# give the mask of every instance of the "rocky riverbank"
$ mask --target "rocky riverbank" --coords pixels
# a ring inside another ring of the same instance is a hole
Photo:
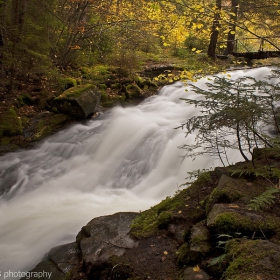
[[[172,197],[168,197],[157,205],[148,210],[141,213],[117,213],[113,215],[95,218],[82,228],[77,235],[75,242],[51,249],[45,257],[32,271],[37,272],[43,271],[52,273],[51,279],[57,280],[108,279],[118,279],[122,280],[131,279],[175,279],[192,280],[196,279],[259,280],[275,280],[280,279],[280,220],[279,183],[280,153],[279,149],[254,149],[253,162],[243,162],[224,168],[217,168],[213,171],[203,172],[191,186],[181,190]]]
[[[166,68],[169,71],[177,71],[173,65],[155,65],[146,66],[140,73],[128,73],[120,70],[99,68],[94,70],[84,69],[77,70],[74,78],[67,76],[57,78],[54,84],[45,77],[39,75],[13,81],[13,90],[8,92],[9,84],[9,80],[2,79],[0,83],[0,155],[22,148],[26,148],[72,123],[84,121],[91,117],[103,112],[107,109],[116,105],[125,106],[134,105],[157,92],[160,87],[169,81],[164,79],[156,81],[152,78],[160,73],[165,74]],[[95,87],[95,89],[90,91],[90,87]]]

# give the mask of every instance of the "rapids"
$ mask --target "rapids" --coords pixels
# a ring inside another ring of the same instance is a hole
[[[95,217],[122,211],[137,211],[144,210],[173,194],[185,180],[188,171],[213,167],[221,164],[218,159],[199,157],[194,161],[188,157],[182,162],[184,151],[178,148],[186,141],[184,131],[180,129],[174,129],[190,117],[199,113],[198,109],[179,99],[183,97],[198,98],[190,89],[186,93],[185,86],[178,82],[172,85],[164,87],[158,94],[147,99],[138,106],[125,108],[117,107],[84,124],[77,124],[45,140],[32,149],[8,154],[0,158],[0,187],[5,188],[11,187],[9,191],[0,197],[0,270],[2,274],[6,271],[27,271],[33,268],[52,247],[73,241],[80,228]],[[248,70],[238,70],[231,73],[231,79],[246,75],[261,79],[270,72],[268,67]],[[229,156],[231,163],[242,159],[237,151],[231,151]],[[205,88],[206,77],[195,84]],[[188,137],[188,142],[193,139]]]

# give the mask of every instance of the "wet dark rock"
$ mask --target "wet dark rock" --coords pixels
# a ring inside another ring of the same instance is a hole
[[[77,236],[77,241],[80,247],[83,261],[86,267],[91,270],[94,266],[102,262],[108,261],[110,257],[115,256],[121,256],[125,253],[126,249],[130,249],[138,246],[138,242],[135,241],[129,236],[131,221],[137,217],[138,213],[117,213],[113,215],[99,217],[94,219],[87,224],[80,232]]]
[[[81,253],[77,243],[73,242],[68,244],[59,246],[52,249],[50,251],[48,255],[48,259],[54,263],[55,263],[57,268],[64,273],[68,273],[69,272],[79,264],[80,260],[80,253]]]
[[[190,242],[190,250],[189,252],[191,261],[195,262],[199,262],[210,250],[211,246],[209,242],[210,237],[210,233],[209,229],[205,226],[205,221],[203,221],[193,226],[191,230]]]
[[[214,204],[223,203],[234,203],[238,202],[247,203],[253,198],[261,194],[265,189],[264,187],[256,183],[253,184],[240,179],[236,179],[232,178],[227,175],[223,174],[221,177],[217,186],[212,193],[210,198],[207,204],[207,212],[209,212]]]
[[[200,279],[205,280],[209,280],[211,279],[209,275],[204,271],[198,267],[188,267],[184,272],[184,276],[183,280],[195,280]]]
[[[167,230],[168,230],[168,234],[172,237],[180,244],[182,244],[184,242],[185,228],[184,226],[180,225],[173,224],[169,224]]]
[[[65,280],[71,273],[80,263],[80,251],[76,242],[71,243],[52,248],[42,261],[33,269],[31,275],[35,277],[28,278],[29,276],[22,278],[22,280],[33,279],[38,279],[36,273],[41,276],[40,273],[45,272],[40,279],[45,280],[50,279],[61,280]]]
[[[65,274],[57,268],[55,264],[48,260],[44,260],[38,264],[35,268],[30,271],[30,274],[25,274],[27,275],[19,280],[39,280],[37,279],[44,280],[51,280],[49,279],[58,280],[66,280]]]

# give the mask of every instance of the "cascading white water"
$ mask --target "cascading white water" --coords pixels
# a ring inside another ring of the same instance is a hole
[[[158,95],[149,98],[136,107],[123,108],[119,107],[113,109],[102,116],[83,125],[78,124],[49,138],[33,149],[5,155],[0,158],[0,186],[11,189],[0,198],[0,270],[3,278],[3,271],[27,271],[34,267],[51,247],[73,241],[80,228],[94,217],[122,211],[135,211],[144,210],[155,204],[167,196],[172,195],[185,180],[188,171],[221,165],[217,159],[199,157],[194,161],[188,157],[182,162],[183,150],[177,148],[186,141],[184,131],[174,129],[198,112],[199,110],[179,99],[183,97],[198,98],[190,89],[187,93],[182,83],[176,83],[161,90]],[[257,79],[261,79],[269,73],[269,67],[231,72],[232,79],[242,76],[253,76]],[[229,156],[232,163],[241,160],[239,153],[233,150]],[[202,79],[197,82],[198,87],[203,87],[207,79]]]

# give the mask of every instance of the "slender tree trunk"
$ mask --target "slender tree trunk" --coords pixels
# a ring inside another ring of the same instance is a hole
[[[238,143],[238,147],[240,152],[242,156],[246,162],[249,162],[249,160],[245,154],[244,153],[242,147],[240,133],[240,124],[238,120],[236,130]]]
[[[214,18],[212,28],[210,39],[210,42],[208,48],[208,56],[212,58],[213,59],[215,59],[216,48],[219,34],[219,30],[218,29],[220,26],[220,18],[221,4],[221,0],[216,0],[216,13],[214,14]]]
[[[225,167],[224,161],[223,161],[219,147],[218,140],[218,136],[216,132],[216,147],[218,155],[219,158],[224,167]]]
[[[245,161],[248,162],[249,160],[245,154],[243,150],[241,141],[240,132],[240,120],[237,120],[236,131],[237,139],[238,143],[238,147],[241,154]],[[239,109],[240,107],[240,91],[238,88],[237,95],[237,105],[236,109]]]
[[[232,54],[234,50],[235,41],[235,37],[237,17],[239,0],[232,0],[231,3],[231,10],[229,27],[230,31],[228,32],[227,43],[227,47],[225,50],[224,54],[227,55]]]

